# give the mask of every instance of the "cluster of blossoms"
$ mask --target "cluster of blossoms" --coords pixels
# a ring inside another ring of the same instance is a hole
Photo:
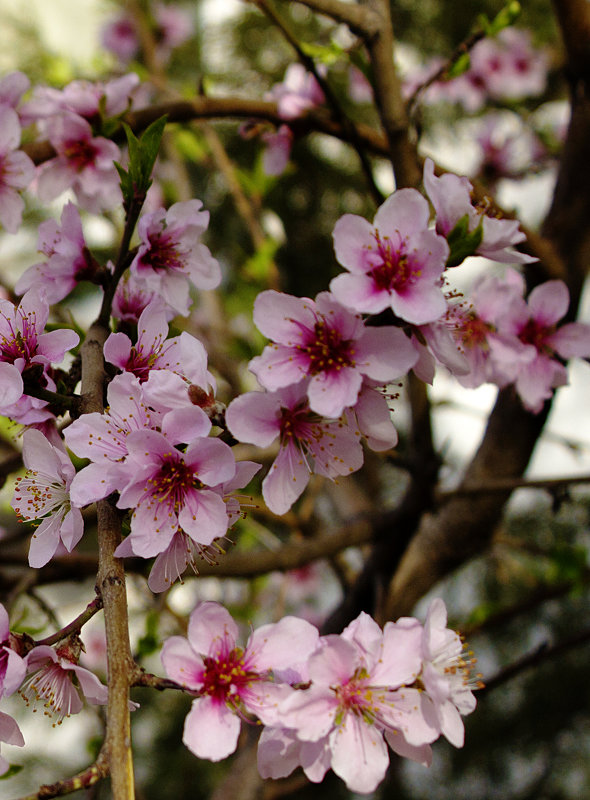
[[[289,64],[282,82],[275,84],[265,96],[265,100],[276,102],[279,117],[287,122],[295,119],[303,115],[308,111],[325,103],[325,96],[314,75],[306,71],[301,64]],[[266,131],[261,135],[265,145],[263,156],[263,169],[267,175],[278,176],[284,171],[289,161],[294,138],[291,129],[288,124],[283,124],[275,131]]]
[[[472,298],[457,302],[456,292],[444,290],[453,268],[471,254],[506,264],[526,264],[536,259],[514,248],[526,238],[515,220],[495,219],[472,203],[470,181],[451,174],[435,177],[433,161],[426,159],[423,184],[436,214],[434,227],[430,227],[430,206],[416,189],[396,190],[379,208],[372,224],[358,215],[346,214],[337,223],[333,232],[336,258],[347,271],[332,280],[329,292],[321,292],[314,301],[266,290],[255,301],[254,322],[272,342],[249,365],[266,393],[253,392],[236,398],[227,408],[226,421],[236,439],[264,447],[279,439],[279,453],[263,483],[263,497],[271,510],[283,514],[301,494],[312,471],[333,479],[358,469],[362,463],[361,436],[372,450],[392,448],[397,438],[386,400],[387,385],[413,369],[421,379],[432,383],[436,363],[445,365],[465,386],[474,387],[488,381],[503,387],[513,383],[525,407],[537,413],[556,387],[568,382],[563,359],[590,356],[590,326],[578,322],[558,326],[569,307],[569,294],[563,281],[549,281],[535,288],[526,301],[524,279],[511,268],[503,277],[487,277],[475,288]],[[378,315],[386,311],[393,315],[393,324],[369,326],[364,315]]]
[[[261,467],[250,461],[239,462],[219,431],[259,447],[275,446],[277,455],[262,483],[263,498],[273,513],[286,514],[315,473],[334,480],[362,467],[364,444],[375,451],[391,449],[398,441],[388,402],[392,386],[411,371],[431,383],[437,363],[445,365],[467,387],[487,381],[515,388],[525,406],[535,413],[567,378],[564,359],[590,356],[590,327],[577,323],[559,324],[568,311],[569,295],[562,281],[543,283],[525,297],[524,279],[512,269],[482,281],[468,301],[448,289],[453,269],[472,254],[505,264],[526,264],[534,259],[517,249],[525,238],[516,221],[493,218],[473,202],[469,180],[448,174],[437,177],[430,159],[424,166],[425,196],[412,188],[393,192],[370,221],[348,213],[337,222],[333,235],[336,258],[345,271],[313,299],[264,290],[254,304],[254,323],[271,342],[248,365],[262,388],[234,398],[223,415],[203,344],[187,332],[171,337],[168,323],[176,315],[189,315],[192,289],[211,290],[221,284],[221,267],[202,241],[210,217],[197,199],[143,212],[137,222],[136,245],[119,264],[99,264],[87,246],[78,207],[95,212],[121,205],[122,195],[115,163],[123,154],[110,137],[114,122],[138,101],[139,79],[133,74],[100,85],[77,80],[61,90],[39,87],[22,103],[29,82],[18,72],[0,82],[0,221],[10,233],[19,229],[24,204],[18,192],[30,185],[44,203],[71,189],[77,201],[65,204],[60,218],[40,224],[38,246],[43,260],[26,270],[14,287],[21,303],[0,298],[0,413],[23,426],[24,476],[17,481],[12,505],[20,519],[37,522],[29,553],[30,566],[41,568],[57,554],[72,552],[84,535],[82,508],[108,497],[129,520],[129,532],[114,556],[154,559],[148,584],[155,593],[167,589],[199,557],[209,558],[242,510],[236,491],[246,486]],[[278,778],[300,765],[311,781],[320,781],[331,767],[353,791],[371,792],[386,773],[389,746],[398,754],[429,764],[431,743],[442,734],[458,747],[464,742],[461,716],[474,708],[469,666],[460,638],[446,627],[446,610],[435,600],[423,627],[415,618],[388,623],[383,631],[364,613],[339,636],[321,636],[311,624],[291,617],[253,632],[244,649],[237,645],[237,627],[227,612],[212,602],[197,607],[190,619],[188,636],[168,639],[162,656],[167,675],[195,696],[183,740],[197,756],[218,760],[234,751],[242,718],[257,718],[264,726],[259,749],[260,772]],[[102,348],[109,375],[106,410],[75,417],[60,435],[57,420],[62,385],[76,382],[60,365],[80,340],[69,328],[46,330],[51,308],[85,279],[104,287],[117,279],[112,309],[115,328]],[[55,648],[43,642],[24,650],[8,629],[7,613],[0,607],[0,699],[19,690],[29,702],[41,701],[59,720],[82,707],[80,691],[93,703],[105,703],[106,687],[78,664],[79,642],[70,637]],[[325,101],[317,81],[297,64],[270,94],[286,122]],[[18,147],[23,125],[34,125],[56,154],[37,168]],[[288,158],[289,128],[279,129],[277,150],[266,150],[275,171]],[[15,721],[0,711],[0,742],[24,744]],[[182,39],[168,18],[158,20],[172,48]],[[89,463],[77,472],[65,446]]]
[[[431,763],[431,745],[442,733],[455,747],[463,746],[464,730],[461,715],[469,714],[476,706],[472,690],[482,684],[471,672],[474,663],[457,634],[446,627],[447,615],[442,599],[432,602],[424,626],[414,617],[387,623],[383,630],[364,612],[339,635],[320,636],[314,625],[292,616],[254,630],[243,648],[237,644],[238,627],[228,612],[215,602],[203,602],[191,613],[187,637],[174,636],[165,641],[161,657],[167,675],[195,697],[185,722],[183,741],[197,757],[218,761],[235,752],[242,719],[264,724],[258,750],[259,771],[263,777],[281,778],[301,766],[309,780],[320,783],[330,768],[354,791],[366,794],[374,790],[384,777],[389,761],[387,745],[398,754],[424,764]]]
[[[62,90],[39,86],[34,88],[29,99],[22,104],[22,97],[29,88],[28,78],[20,72],[9,74],[0,83],[0,119],[0,221],[9,232],[16,233],[21,223],[24,204],[19,191],[31,187],[43,204],[51,201],[68,189],[72,189],[80,206],[92,212],[101,212],[121,203],[118,174],[113,162],[122,160],[120,148],[105,135],[112,122],[131,107],[140,80],[136,74],[129,74],[105,83],[92,83],[81,80],[73,81]],[[22,127],[33,126],[35,136],[50,143],[56,155],[36,167],[25,153],[18,150]]]
[[[431,104],[440,102],[457,103],[469,112],[479,111],[489,101],[512,101],[540,95],[546,87],[548,68],[548,57],[545,51],[533,47],[530,32],[522,29],[505,28],[494,38],[481,39],[470,51],[469,68],[460,75],[449,80],[435,82],[425,90],[421,98],[422,102]],[[437,73],[443,64],[442,60],[434,59],[421,69],[413,73],[404,86],[404,92],[407,97]]]
[[[181,6],[167,3],[154,3],[151,9],[153,17],[152,23],[154,40],[157,42],[156,49],[157,60],[163,61],[170,56],[171,52],[191,38],[194,32],[194,21],[189,11]],[[102,45],[123,63],[127,63],[139,55],[141,48],[141,34],[136,17],[130,13],[124,11],[104,25],[102,32]]]
[[[79,712],[83,708],[82,696],[92,704],[105,704],[107,700],[107,689],[92,672],[79,665],[78,661],[82,647],[81,641],[76,634],[63,641],[55,648],[46,644],[33,644],[21,636],[10,632],[8,615],[4,606],[0,603],[0,701],[18,691],[28,705],[32,705],[35,712],[41,704],[44,714],[54,720],[54,725],[60,725],[64,718]],[[0,742],[24,747],[24,738],[16,721],[9,715],[0,711]],[[9,762],[0,755],[0,776],[9,769]]]

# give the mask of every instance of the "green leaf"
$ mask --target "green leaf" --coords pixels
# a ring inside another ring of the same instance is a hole
[[[458,57],[450,66],[446,71],[445,78],[449,80],[457,77],[463,74],[469,70],[471,64],[469,52],[465,52],[458,56]]]
[[[159,616],[156,612],[149,612],[146,618],[146,633],[139,639],[137,647],[137,655],[139,659],[152,654],[158,650],[161,644],[158,636]]]
[[[5,780],[12,777],[20,772],[23,768],[23,766],[14,764],[9,766],[8,770],[1,775],[0,776],[0,780]]]
[[[151,184],[151,175],[157,155],[166,123],[167,117],[163,116],[150,125],[138,139],[127,124],[123,123],[128,145],[129,157],[129,167],[126,171],[121,165],[115,162],[120,178],[120,183],[126,209],[139,198],[144,198]]]
[[[133,181],[130,174],[118,162],[114,162],[114,165],[118,172],[120,179],[120,185],[124,201],[124,207],[128,209],[133,200],[134,193],[133,186]]]
[[[139,141],[127,123],[123,123],[123,127],[126,135],[128,147],[129,159],[129,173],[134,181],[139,177],[141,168],[141,162]]]
[[[259,281],[265,281],[269,275],[269,271],[279,245],[277,241],[271,238],[267,238],[258,249],[254,255],[249,258],[244,267],[244,276]]]
[[[520,15],[522,9],[518,0],[511,0],[496,16],[489,25],[488,35],[495,35],[505,28],[508,27],[514,23]]]
[[[477,19],[479,27],[482,29],[486,36],[493,36],[514,23],[520,15],[522,10],[520,3],[516,0],[510,0],[506,6],[505,5],[491,22],[485,14],[480,14]]]
[[[469,233],[469,218],[466,213],[457,223],[447,236],[450,252],[446,265],[447,268],[457,266],[463,262],[467,257],[474,255],[482,240],[483,236],[483,216],[476,229]]]
[[[150,181],[152,172],[158,153],[168,116],[164,115],[148,126],[141,136],[139,142],[139,147],[142,176],[145,182]]]
[[[345,53],[344,49],[335,42],[330,42],[328,46],[309,43],[301,43],[301,49],[306,55],[323,64],[330,66],[337,62]]]

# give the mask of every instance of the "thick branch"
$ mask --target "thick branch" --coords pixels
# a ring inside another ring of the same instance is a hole
[[[352,32],[364,38],[371,39],[379,33],[380,27],[380,17],[369,8],[349,3],[341,2],[341,0],[295,0],[312,10],[329,17],[337,22],[346,24]]]
[[[416,149],[409,135],[409,127],[405,103],[402,96],[401,85],[394,63],[394,38],[389,4],[388,0],[365,0],[365,7],[380,18],[379,33],[367,43],[372,69],[375,99],[388,142],[389,152],[395,175],[396,188],[417,187],[421,180],[421,173],[418,164]]]
[[[107,726],[103,751],[106,755],[110,769],[113,800],[134,800],[134,791],[128,699],[131,658],[128,631],[128,618],[124,571],[122,561],[114,557],[114,552],[121,540],[121,527],[119,514],[107,499],[97,503],[97,517],[99,552],[99,566],[97,580],[97,590],[103,602],[107,645],[108,683]],[[103,346],[109,331],[100,325],[92,325],[82,347],[82,398],[85,412],[103,412],[104,373]]]

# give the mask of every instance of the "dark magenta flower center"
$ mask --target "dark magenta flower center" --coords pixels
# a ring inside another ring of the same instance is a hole
[[[550,327],[544,326],[535,320],[530,319],[519,333],[518,338],[525,344],[531,344],[540,352],[544,352],[551,354],[553,351],[545,344],[547,337],[551,335],[555,330],[554,326]]]
[[[207,657],[203,658],[205,669],[202,677],[203,687],[203,694],[207,694],[221,701],[229,702],[235,705],[239,700],[240,688],[246,686],[252,682],[260,679],[260,675],[256,672],[249,670],[245,664],[244,651],[239,647],[232,650],[221,653],[216,657]]]
[[[376,243],[376,248],[371,248],[371,251],[376,253],[380,259],[380,263],[373,267],[369,272],[379,290],[394,291],[401,292],[409,285],[413,284],[420,274],[420,270],[416,268],[415,264],[405,251],[405,245],[402,240],[396,247],[389,237],[380,237],[379,233],[375,232],[374,236]]]
[[[152,485],[151,498],[160,503],[166,503],[176,510],[182,506],[187,492],[195,487],[195,477],[192,471],[183,461],[175,459],[171,456],[163,461],[162,465],[156,476],[147,481]]]
[[[329,326],[324,318],[319,318],[315,324],[313,333],[305,345],[299,345],[298,349],[308,357],[308,371],[311,376],[326,372],[338,371],[343,368],[354,366],[354,343],[350,340],[343,339],[339,331]]]
[[[88,140],[72,140],[65,143],[63,154],[73,167],[79,172],[89,166],[94,164],[98,153],[97,148]]]
[[[141,260],[143,265],[150,266],[155,270],[171,271],[172,270],[183,270],[184,266],[184,262],[178,249],[178,243],[173,240],[171,236],[164,234],[149,235],[150,250],[143,254]]]

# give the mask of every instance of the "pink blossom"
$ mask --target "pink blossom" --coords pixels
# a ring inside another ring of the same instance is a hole
[[[223,498],[211,488],[230,479],[235,473],[235,461],[231,449],[218,439],[194,437],[185,453],[173,446],[164,435],[152,430],[143,430],[130,433],[126,441],[128,452],[126,467],[129,475],[128,482],[122,487],[117,507],[134,509],[131,521],[131,545],[134,553],[145,558],[157,555],[167,549],[179,527],[200,545],[208,545],[215,539],[225,535],[229,522]]]
[[[193,19],[189,12],[178,6],[169,4],[155,3],[152,10],[155,22],[154,38],[157,43],[156,48],[157,57],[161,59],[168,57],[171,51],[185,42],[193,35],[194,27]],[[136,56],[140,49],[140,38],[135,19],[126,13],[122,13],[104,26],[101,37],[103,46],[122,61],[127,62]]]
[[[353,410],[359,430],[365,440],[368,447],[373,450],[378,452],[390,449],[396,445],[398,440],[398,434],[393,424],[387,396],[369,382],[365,382]]]
[[[0,742],[16,746],[24,746],[25,742],[19,727],[15,720],[7,714],[0,712]],[[9,763],[4,757],[0,755],[0,775],[3,775],[9,768]]]
[[[17,113],[10,106],[0,103],[0,223],[10,233],[16,233],[21,225],[24,202],[19,192],[29,186],[35,176],[35,167],[30,158],[23,152],[18,150],[21,136],[21,129]]]
[[[23,390],[22,373],[28,368],[38,364],[43,366],[42,383],[53,391],[56,387],[46,373],[52,362],[61,362],[66,352],[79,342],[79,335],[72,330],[60,329],[43,333],[49,314],[49,306],[44,295],[35,290],[29,290],[23,297],[18,307],[7,300],[0,299],[0,375],[2,379],[0,390],[0,407],[3,413],[19,418],[19,422],[23,422],[23,415],[32,410],[39,409],[46,405],[45,401],[37,401],[33,398],[22,407],[21,403]],[[29,421],[41,421],[47,418],[47,413],[41,411],[41,415]]]
[[[330,289],[339,302],[358,312],[376,314],[390,307],[399,318],[417,324],[423,324],[439,318],[445,311],[446,303],[441,288],[441,278],[449,253],[449,248],[444,238],[428,228],[430,213],[428,203],[415,189],[403,189],[393,193],[378,209],[373,225],[360,216],[347,214],[337,221],[333,234],[336,258],[349,272],[332,279]]]
[[[426,158],[424,166],[424,187],[436,211],[436,229],[442,236],[447,236],[462,218],[467,216],[469,233],[475,231],[481,223],[482,229],[482,239],[474,253],[502,263],[530,263],[538,259],[515,250],[514,246],[525,241],[526,235],[520,230],[518,220],[497,219],[485,215],[484,211],[476,209],[471,202],[472,185],[467,178],[448,173],[436,178],[434,172],[434,164],[432,159]]]
[[[286,71],[283,82],[274,85],[270,91],[266,93],[265,99],[277,102],[278,115],[285,120],[289,120],[299,117],[308,110],[325,103],[325,97],[315,77],[305,69],[301,63],[294,63],[289,65]]]
[[[174,204],[167,212],[163,209],[142,215],[138,225],[138,234],[141,242],[137,255],[131,265],[131,272],[143,280],[148,288],[161,296],[166,303],[178,313],[187,315],[189,306],[189,282],[199,289],[214,289],[222,279],[218,262],[214,259],[207,247],[200,242],[201,236],[207,228],[210,214],[202,209],[202,204],[198,199]]]
[[[96,266],[86,246],[79,213],[75,205],[68,201],[62,211],[60,227],[53,219],[44,222],[39,225],[38,249],[47,257],[47,261],[34,265],[25,271],[15,286],[15,294],[22,294],[30,288],[42,290],[49,304],[57,303],[69,294],[80,280],[93,275],[96,270]]]
[[[107,496],[125,485],[129,479],[129,467],[124,463],[128,455],[127,437],[134,432],[157,428],[167,437],[169,442],[176,443],[206,436],[211,429],[211,422],[203,410],[187,401],[176,410],[154,408],[151,402],[147,402],[139,379],[131,373],[127,372],[114,378],[109,385],[107,392],[108,406],[103,414],[96,412],[82,415],[63,432],[69,448],[80,457],[89,458],[92,462],[74,477],[70,489],[72,501],[81,507]]]
[[[311,687],[294,692],[281,703],[279,711],[282,726],[293,731],[298,740],[307,744],[306,748],[301,747],[299,756],[306,761],[305,771],[311,781],[320,781],[329,767],[345,781],[350,790],[365,793],[373,791],[384,777],[389,761],[384,732],[389,734],[388,740],[401,736],[412,746],[421,747],[437,738],[438,732],[417,689],[401,688],[414,682],[421,668],[420,629],[388,623],[383,632],[372,619],[363,613],[339,636],[334,635],[323,637],[308,662],[308,674],[311,681]],[[267,759],[259,754],[259,762],[269,767]]]
[[[139,77],[133,72],[105,82],[99,81],[76,80],[69,83],[61,91],[53,87],[36,86],[29,101],[24,104],[20,111],[22,118],[28,123],[35,121],[39,129],[45,134],[50,130],[52,118],[65,112],[70,112],[85,119],[98,129],[104,120],[119,116],[129,109],[134,103],[136,91],[140,83]]]
[[[118,147],[111,141],[103,137],[94,137],[90,125],[86,119],[69,111],[65,111],[51,117],[47,123],[47,133],[49,140],[57,152],[57,156],[47,161],[38,168],[37,185],[37,195],[42,202],[49,202],[57,197],[68,188],[72,188],[81,207],[89,211],[98,213],[115,205],[120,201],[119,177],[114,165],[114,161],[120,161],[120,152]]]
[[[12,505],[19,519],[40,520],[39,526],[32,537],[29,555],[29,565],[36,568],[43,566],[53,557],[61,541],[68,552],[72,551],[83,535],[83,521],[80,509],[71,504],[69,489],[76,470],[66,453],[52,445],[39,430],[31,429],[26,431],[23,436],[23,461],[27,471],[24,477],[17,479]]]
[[[3,106],[8,106],[14,109],[17,107],[23,94],[27,91],[30,86],[30,80],[23,72],[15,71],[4,76],[0,81],[0,104]]]
[[[216,603],[204,602],[191,613],[187,639],[177,636],[167,639],[162,650],[162,661],[167,675],[197,695],[185,723],[183,741],[196,756],[214,761],[225,758],[235,750],[240,729],[240,717],[253,713],[265,724],[277,723],[276,703],[291,690],[286,682],[299,680],[298,668],[316,647],[318,639],[317,629],[303,620],[285,616],[280,622],[263,626],[252,632],[244,649],[237,645],[237,626],[227,611]]]
[[[196,575],[198,574],[197,559],[203,560],[209,563],[217,563],[217,557],[225,551],[214,541],[209,545],[203,545],[197,542],[179,528],[167,548],[155,558],[148,580],[150,590],[157,593],[167,590],[185,571],[190,566]],[[243,488],[252,478],[260,468],[260,465],[253,462],[245,461],[236,464],[236,474],[231,480],[212,488],[222,496],[226,504],[226,510],[230,527],[243,513],[242,507],[251,504],[251,499],[233,494],[235,490]],[[120,556],[134,556],[129,536],[118,551]]]
[[[509,99],[516,100],[531,96],[540,95],[546,87],[548,66],[547,54],[542,50],[533,48],[529,31],[513,28],[506,28],[499,33],[497,37],[484,39],[477,43],[471,52],[471,62],[468,78],[482,85],[489,96],[494,99]]]
[[[356,103],[363,104],[372,103],[374,100],[373,90],[371,85],[364,73],[358,67],[351,65],[348,70],[348,92],[351,99]]]
[[[496,112],[478,118],[478,124],[475,130],[475,138],[480,150],[480,154],[477,172],[483,175],[488,182],[504,177],[520,178],[527,172],[531,163],[537,163],[547,154],[547,150],[537,135],[528,128],[518,116],[509,113],[503,114]]]
[[[118,320],[137,323],[142,312],[151,302],[158,299],[157,292],[148,288],[144,281],[128,271],[119,282],[113,299],[112,316]],[[169,321],[176,314],[173,310],[166,307],[166,317]]]
[[[307,397],[307,380],[294,386],[267,393],[253,392],[242,395],[233,400],[226,412],[226,420],[232,434],[240,441],[251,443],[266,448],[279,438],[279,452],[262,484],[263,497],[270,510],[277,514],[284,514],[301,495],[312,473],[324,475],[332,480],[341,475],[346,475],[360,468],[364,462],[359,433],[345,418],[327,421],[311,410]]]
[[[157,27],[157,37],[160,55],[163,56],[190,39],[194,31],[194,20],[189,10],[173,4],[154,3],[154,16]]]
[[[20,693],[27,703],[43,702],[44,714],[57,717],[57,725],[61,724],[64,718],[77,713],[82,709],[83,705],[79,690],[90,704],[106,704],[108,696],[107,687],[102,684],[94,674],[77,663],[80,650],[79,643],[67,642],[56,649],[46,645],[37,645],[26,655],[27,670],[32,673],[22,685]],[[72,683],[75,676],[79,689]]]
[[[26,672],[26,665],[24,660],[15,650],[11,648],[10,641],[9,619],[7,611],[1,603],[0,605],[0,699],[10,696],[17,690],[25,676]]]
[[[464,727],[461,717],[470,713],[475,709],[476,702],[472,689],[482,685],[471,676],[473,661],[470,655],[466,654],[462,640],[456,632],[446,627],[447,623],[447,614],[444,602],[438,598],[433,600],[429,608],[423,630],[422,639],[423,663],[421,677],[428,698],[432,703],[442,733],[455,747],[462,747],[464,740]]]
[[[502,386],[515,377],[521,367],[531,359],[531,355],[512,330],[514,318],[521,315],[523,303],[522,293],[524,285],[521,276],[509,269],[505,277],[489,276],[478,283],[468,299],[457,303],[450,303],[444,318],[420,329],[429,347],[439,361],[449,369],[464,387],[474,388],[486,382],[491,382]]]
[[[557,325],[566,313],[569,306],[569,293],[565,284],[557,279],[540,284],[530,293],[527,306],[523,308],[521,316],[513,320],[513,330],[522,344],[526,346],[531,355],[528,363],[519,371],[515,381],[515,386],[525,408],[537,414],[542,408],[544,401],[551,397],[553,388],[567,384],[567,370],[558,358],[586,357],[590,356],[590,326],[582,323],[569,323],[561,326]]]
[[[134,19],[126,14],[122,14],[117,17],[105,25],[101,34],[101,40],[103,47],[125,63],[131,60],[139,52],[139,40]]]
[[[137,340],[134,346],[126,334],[121,332],[109,334],[104,346],[104,356],[106,361],[113,364],[122,370],[133,373],[142,382],[147,380],[152,369],[172,369],[180,366],[180,337],[167,338],[169,328],[163,305],[155,300],[146,306],[139,317]]]
[[[273,176],[281,175],[287,166],[290,156],[294,137],[290,128],[286,125],[281,125],[277,131],[263,133],[262,138],[265,144],[265,148],[262,161],[263,169],[266,175]]]
[[[271,290],[260,293],[255,302],[254,321],[261,332],[274,341],[260,356],[252,359],[249,366],[264,388],[273,391],[299,382],[309,376],[308,396],[310,409],[321,416],[338,420],[345,408],[356,404],[365,379],[383,384],[403,375],[411,368],[417,357],[412,345],[400,329],[389,327],[365,327],[361,317],[339,304],[329,292],[320,293],[314,301],[308,298],[299,298]]]

